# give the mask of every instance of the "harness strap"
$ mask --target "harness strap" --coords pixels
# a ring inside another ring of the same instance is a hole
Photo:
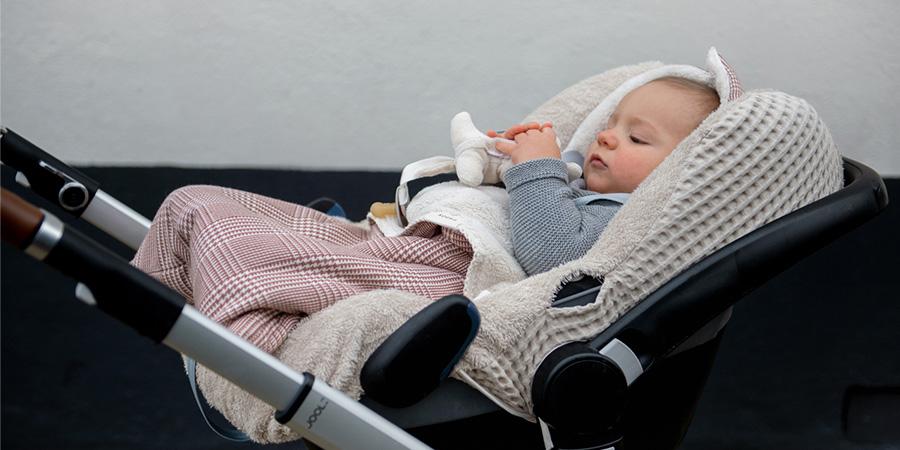
[[[395,199],[397,210],[397,217],[400,219],[401,225],[406,225],[406,218],[405,216],[406,208],[414,194],[410,192],[408,185],[410,182],[422,178],[431,177],[443,174],[455,174],[455,158],[444,156],[437,156],[413,162],[403,168],[400,181],[395,193]]]

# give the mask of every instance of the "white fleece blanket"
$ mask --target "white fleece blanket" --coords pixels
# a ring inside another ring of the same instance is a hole
[[[429,222],[460,231],[465,235],[473,249],[473,258],[469,266],[464,285],[464,294],[472,298],[500,283],[513,283],[523,279],[527,276],[514,257],[509,230],[509,206],[508,195],[503,188],[488,186],[470,187],[458,182],[448,182],[426,187],[408,205],[406,215],[411,227],[420,222]]]
[[[839,189],[842,184],[841,159],[824,124],[811,106],[801,99],[777,91],[751,91],[724,104],[701,124],[636,190],[586,256],[547,272],[526,279],[509,255],[509,244],[502,231],[492,238],[479,238],[483,228],[502,229],[505,204],[500,191],[478,188],[485,198],[493,199],[477,210],[482,220],[463,220],[446,207],[458,186],[450,184],[425,190],[410,206],[414,220],[439,220],[457,224],[474,246],[497,250],[475,259],[465,286],[469,296],[488,288],[490,292],[474,300],[482,316],[481,330],[452,375],[488,393],[497,403],[513,413],[533,420],[530,386],[533,375],[543,355],[560,344],[595,336],[631,307],[681,271],[748,232]],[[303,319],[274,355],[299,371],[308,371],[351,396],[360,396],[359,372],[366,359],[386,337],[428,302],[425,298],[397,291],[375,291],[357,295]],[[197,381],[210,403],[257,442],[282,442],[299,438],[272,418],[273,409],[201,367]],[[629,79],[662,65],[650,63],[614,69],[574,85],[527,117],[553,120],[564,146],[576,131],[573,122],[558,119],[569,114],[584,118],[600,101]],[[587,306],[559,309],[549,308],[552,299],[562,282],[585,274],[605,279],[596,302]],[[423,202],[432,196],[445,199],[443,212]],[[473,213],[468,206],[459,205],[459,213]]]

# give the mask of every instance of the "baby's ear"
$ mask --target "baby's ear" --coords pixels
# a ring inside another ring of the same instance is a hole
[[[711,47],[708,53],[706,62],[707,70],[713,75],[715,83],[715,87],[720,99],[720,103],[731,102],[744,93],[742,85],[733,68],[727,62],[717,51],[715,47]]]

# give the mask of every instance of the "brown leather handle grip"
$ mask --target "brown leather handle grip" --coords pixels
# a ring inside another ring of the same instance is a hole
[[[2,217],[2,224],[0,224],[0,233],[3,241],[10,243],[23,250],[30,245],[44,218],[43,212],[39,209],[15,194],[3,188],[0,194],[0,217]]]

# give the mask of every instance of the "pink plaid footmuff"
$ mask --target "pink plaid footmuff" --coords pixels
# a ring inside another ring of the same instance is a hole
[[[176,190],[168,196],[158,211],[149,233],[134,258],[133,264],[180,293],[201,312],[267,352],[275,350],[301,318],[353,295],[372,290],[395,289],[434,299],[461,292],[473,251],[468,241],[460,232],[422,221],[395,238],[384,236],[378,229],[331,216],[310,208],[238,190],[212,186],[190,186]]]

